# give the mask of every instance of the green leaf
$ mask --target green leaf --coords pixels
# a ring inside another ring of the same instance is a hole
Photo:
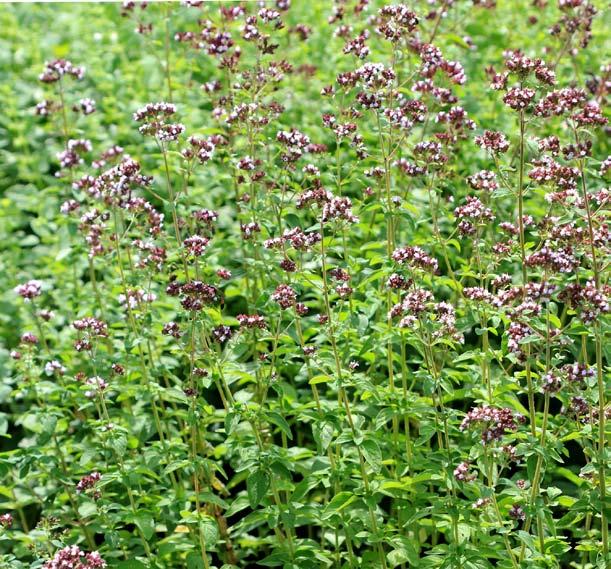
[[[47,414],[42,418],[41,423],[41,429],[39,437],[39,443],[44,444],[49,441],[55,432],[57,424],[57,416]]]
[[[205,564],[202,558],[201,553],[191,552],[187,555],[186,562],[187,569],[205,569]]]
[[[283,433],[292,441],[292,434],[289,425],[282,415],[277,412],[273,411],[266,414],[268,420],[275,425],[280,428]]]
[[[206,547],[210,547],[214,546],[217,542],[219,537],[219,532],[217,524],[215,520],[207,516],[200,524],[205,542]]]
[[[409,560],[409,556],[406,550],[402,549],[396,549],[390,552],[389,552],[387,556],[388,562],[391,567],[396,567],[408,561]]]
[[[317,375],[309,380],[309,384],[312,385],[333,381],[333,378],[327,375]]]
[[[81,518],[86,518],[97,514],[97,506],[95,502],[88,501],[81,504],[78,508],[78,512]]]
[[[346,508],[350,504],[358,498],[353,492],[340,492],[334,496],[328,504],[325,511],[325,517],[336,512],[338,512]]]
[[[241,414],[234,412],[228,412],[225,418],[225,430],[228,436],[236,429],[240,422],[241,418]]]
[[[265,496],[270,486],[270,477],[268,473],[262,470],[256,471],[247,478],[247,490],[250,506],[253,508],[257,507],[261,502]]]
[[[381,469],[382,457],[382,453],[378,444],[374,439],[368,438],[363,441],[360,447],[362,451],[363,455],[365,459],[368,463],[375,471],[379,471]]]
[[[110,444],[113,449],[117,455],[123,457],[127,448],[127,438],[123,434],[119,434],[114,436],[110,439]]]
[[[134,515],[134,520],[136,524],[141,531],[147,541],[151,539],[151,538],[155,532],[155,524],[153,516],[149,512],[139,511]]]

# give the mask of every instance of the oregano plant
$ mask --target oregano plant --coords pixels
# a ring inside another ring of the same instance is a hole
[[[610,564],[609,350],[610,303],[608,95],[610,79],[603,4],[590,0],[416,0],[390,4],[375,0],[251,1],[4,5],[0,11],[1,136],[0,313],[0,567],[56,569],[404,568],[609,568]]]

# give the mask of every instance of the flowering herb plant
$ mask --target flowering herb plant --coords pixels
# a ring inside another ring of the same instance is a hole
[[[393,4],[365,0],[263,1],[4,6],[0,13],[3,81],[1,208],[0,429],[0,567],[49,569],[266,567],[305,568],[609,568],[609,327],[609,173],[607,104],[611,67],[605,59],[602,7],[589,0],[480,1],[424,0]]]

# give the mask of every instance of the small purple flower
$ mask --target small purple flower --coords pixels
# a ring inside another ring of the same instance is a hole
[[[36,297],[40,296],[42,288],[42,282],[38,280],[30,280],[14,288],[14,292],[23,298],[25,302],[29,302]]]

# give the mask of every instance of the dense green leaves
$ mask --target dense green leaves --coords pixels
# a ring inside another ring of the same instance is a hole
[[[97,3],[3,5],[0,15],[0,444],[0,569],[49,568],[52,560],[83,569],[105,566],[125,569],[279,567],[287,569],[601,567],[609,566],[609,358],[608,139],[603,117],[608,91],[604,17],[584,2],[412,2],[384,8],[382,0],[266,2],[211,2]]]

